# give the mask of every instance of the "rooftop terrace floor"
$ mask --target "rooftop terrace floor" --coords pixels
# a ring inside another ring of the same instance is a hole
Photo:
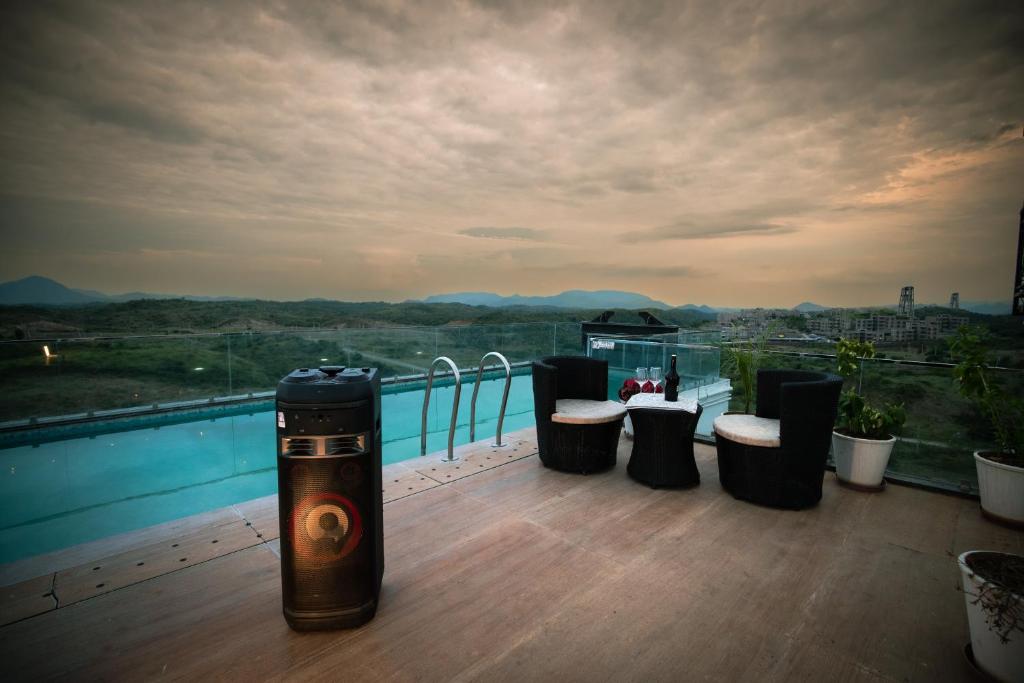
[[[377,618],[359,630],[306,634],[292,633],[281,616],[276,499],[266,498],[0,568],[5,626],[0,627],[0,666],[5,680],[47,677],[139,679],[185,679],[472,680],[967,680],[971,673],[961,651],[969,636],[955,558],[963,550],[981,548],[1024,552],[1024,534],[985,522],[975,501],[893,485],[880,495],[848,491],[827,474],[823,501],[814,509],[796,512],[763,508],[732,499],[718,483],[714,448],[697,445],[702,484],[689,490],[652,490],[629,479],[624,470],[632,442],[622,440],[616,469],[587,477],[553,472],[539,465],[532,428],[512,435],[516,450],[495,451],[482,444],[470,445],[457,465],[439,465],[436,455],[385,468],[385,577]]]

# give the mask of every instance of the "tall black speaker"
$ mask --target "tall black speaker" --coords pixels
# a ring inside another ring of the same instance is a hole
[[[284,617],[295,631],[355,627],[369,621],[376,612],[384,566],[382,520],[380,383],[377,369],[327,366],[316,369],[303,368],[294,371],[279,382],[276,398],[279,501],[283,607]]]

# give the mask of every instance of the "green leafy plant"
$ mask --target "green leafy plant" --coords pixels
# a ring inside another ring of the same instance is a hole
[[[949,343],[951,355],[956,362],[953,375],[962,396],[974,403],[991,424],[1003,461],[1018,467],[1024,467],[1024,401],[1018,396],[1011,395],[992,381],[987,345],[987,332],[981,328],[962,325]]]
[[[860,393],[858,380],[858,388],[851,388],[843,392],[840,398],[835,431],[851,437],[874,440],[887,440],[901,429],[906,420],[906,413],[902,404],[885,404],[879,407],[872,406]],[[839,374],[849,380],[859,373],[861,359],[875,358],[875,349],[873,343],[854,340],[842,339],[836,345],[838,370]]]
[[[761,335],[732,344],[722,344],[724,358],[722,364],[722,374],[734,378],[738,384],[738,393],[743,403],[743,413],[750,413],[753,407],[757,381],[757,373],[774,327],[768,327]]]

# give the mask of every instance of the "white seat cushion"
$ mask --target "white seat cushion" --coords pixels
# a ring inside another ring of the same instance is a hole
[[[581,399],[562,399],[556,401],[556,411],[551,417],[552,422],[572,424],[598,424],[610,422],[621,419],[626,415],[626,409],[624,404],[614,401],[597,401]]]
[[[731,414],[716,417],[713,424],[715,432],[725,438],[737,443],[754,446],[776,448],[781,446],[780,431],[780,420],[759,417],[745,414]]]

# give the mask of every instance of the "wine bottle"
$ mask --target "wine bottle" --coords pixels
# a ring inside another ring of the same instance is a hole
[[[673,354],[671,357],[671,364],[668,372],[665,376],[665,383],[664,400],[674,402],[678,399],[679,376],[676,365],[677,361],[677,356]]]

